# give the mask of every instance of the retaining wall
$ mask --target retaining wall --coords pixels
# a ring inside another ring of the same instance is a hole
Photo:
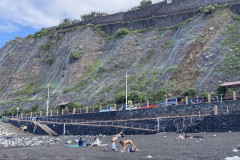
[[[167,4],[165,1],[158,3],[139,9],[131,11],[126,12],[122,12],[106,16],[97,17],[92,19],[68,26],[60,27],[64,29],[71,28],[75,26],[80,26],[85,25],[90,23],[93,24],[108,24],[102,28],[103,30],[110,34],[114,34],[118,29],[123,28],[133,29],[137,30],[144,29],[157,25],[161,27],[168,27],[173,26],[179,23],[184,21],[189,18],[193,17],[198,10],[199,7],[204,7],[210,5],[218,4],[221,5],[230,3],[234,4],[232,8],[235,13],[240,14],[239,7],[236,3],[240,3],[240,0],[173,0],[172,4]],[[174,20],[178,21],[177,22],[166,19],[161,16],[167,16],[175,14]],[[188,16],[190,14],[194,14],[190,17],[184,17],[176,18],[177,16],[181,16],[185,15]],[[163,20],[167,20],[167,24],[165,26]],[[150,19],[156,16],[160,16],[158,18]],[[140,21],[139,23],[137,22],[132,22],[133,20]],[[182,14],[188,12],[189,14]],[[123,23],[128,22],[130,23]],[[110,24],[115,23],[117,24]]]
[[[175,14],[161,17],[154,17],[146,19],[139,20],[130,22],[126,22],[116,23],[105,25],[102,26],[102,30],[107,33],[112,35],[116,33],[116,31],[122,28],[125,28],[133,30],[138,30],[147,29],[154,26],[163,27],[171,27],[176,25],[187,20],[188,19],[193,17],[199,13],[199,11],[191,11],[193,12],[188,12],[179,14]]]
[[[92,126],[76,124],[65,124],[65,135],[101,135],[99,134],[106,135],[114,135],[122,131],[127,135],[146,134],[152,134],[157,133],[153,131],[135,130],[137,129],[125,128],[125,129],[112,126]],[[27,131],[27,132],[35,134],[43,135],[47,135],[47,133],[39,127],[34,131],[34,123],[30,121],[10,120],[10,123],[15,126],[19,128],[20,128],[21,125],[25,125],[28,126]],[[64,133],[64,124],[58,123],[48,123],[44,122],[44,124],[45,124],[59,135],[63,135]]]
[[[127,123],[132,122],[136,124],[144,124],[159,125],[161,131],[175,132],[176,131],[184,130],[187,132],[200,132],[204,131],[209,132],[217,132],[236,131],[240,131],[240,100],[235,101],[229,101],[209,103],[205,103],[194,105],[171,106],[165,107],[142,109],[127,111],[100,112],[96,113],[80,114],[69,115],[53,116],[48,118],[62,119],[63,123],[47,122],[43,122],[60,135],[63,134],[64,127],[64,119],[69,120],[69,119],[98,120],[122,120],[127,119]],[[123,130],[125,134],[141,134],[156,133],[148,131],[131,129],[123,129],[118,127],[110,126],[95,126],[76,124],[65,124],[65,133],[72,135],[97,135],[101,134],[108,135],[113,135]],[[10,124],[11,123],[17,127],[24,125],[28,125],[28,132],[33,133],[34,123],[30,121],[10,120]],[[47,134],[42,129],[38,127],[34,134]],[[219,115],[213,115],[213,112],[216,105],[219,106]],[[212,113],[212,115],[208,116],[203,115],[207,113]],[[178,117],[182,115],[189,115],[184,117]],[[43,120],[44,117],[40,117],[39,120]],[[158,122],[157,117],[161,117]],[[175,117],[167,117],[169,116],[177,116]],[[152,118],[150,119],[142,119],[144,118]]]
[[[189,115],[199,115],[199,112],[201,115],[206,114],[213,114],[215,106],[219,106],[219,114],[226,114],[228,108],[228,114],[233,113],[237,111],[240,111],[240,100],[235,101],[214,102],[210,103],[204,103],[192,105],[186,105],[172,106],[153,108],[140,109],[123,111],[101,112],[92,113],[84,114],[73,114],[67,115],[51,116],[48,118],[59,119],[69,119],[90,120],[118,120],[144,118],[149,118],[164,117],[168,116]],[[44,117],[39,117],[39,120],[44,120]]]
[[[186,128],[186,132],[227,132],[231,131],[234,132],[239,132],[240,130],[240,114],[238,113],[234,113],[236,114],[230,114],[214,116],[215,115],[205,117],[200,121],[194,125]]]
[[[34,132],[34,128],[35,124],[32,122],[28,121],[14,120],[10,120],[10,123],[15,126],[15,127],[20,128],[21,125],[29,126],[27,128],[27,132],[36,134],[41,135],[47,135],[47,133],[39,127],[37,127],[37,130],[36,128]]]

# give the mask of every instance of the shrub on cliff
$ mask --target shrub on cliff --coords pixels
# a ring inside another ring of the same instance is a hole
[[[140,8],[142,8],[148,6],[152,4],[152,1],[150,0],[142,0],[140,3],[139,9]]]
[[[50,57],[46,60],[47,63],[52,64],[54,63],[55,59],[56,58],[52,56]]]
[[[211,5],[210,5],[206,7],[200,7],[199,9],[202,13],[207,14],[214,12],[216,9],[217,8]]]
[[[82,21],[86,21],[90,19],[92,19],[98,17],[105,16],[109,14],[105,12],[101,12],[93,11],[91,13],[87,14],[81,16]]]
[[[79,59],[82,55],[84,52],[82,51],[77,50],[73,50],[72,52],[71,50],[70,57],[72,59]]]
[[[121,28],[123,29],[119,29],[115,34],[115,37],[118,38],[124,38],[127,34],[128,36],[129,30],[125,28]]]

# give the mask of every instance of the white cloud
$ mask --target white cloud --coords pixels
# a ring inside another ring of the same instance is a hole
[[[10,33],[15,32],[21,29],[17,26],[9,22],[2,22],[4,23],[0,23],[0,32]]]
[[[0,30],[4,30],[6,28],[10,26],[11,30],[14,30],[14,26],[8,24],[16,24],[24,26],[37,28],[53,26],[58,24],[61,20],[65,18],[76,19],[80,19],[80,15],[88,13],[92,11],[102,11],[106,12],[115,13],[121,11],[125,11],[139,4],[141,0],[119,0],[115,1],[111,0],[79,0],[20,0],[1,0],[0,7],[0,19],[3,19],[9,22],[2,25],[0,21]],[[154,3],[160,0],[153,0]]]

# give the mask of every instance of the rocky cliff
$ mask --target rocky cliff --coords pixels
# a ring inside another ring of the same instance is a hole
[[[160,89],[168,90],[168,94],[176,96],[188,88],[196,88],[199,94],[205,92],[215,92],[218,85],[226,81],[234,81],[240,79],[240,19],[238,15],[234,15],[227,7],[206,15],[202,13],[175,26],[168,28],[154,27],[144,30],[139,30],[131,31],[125,36],[121,38],[108,35],[101,30],[101,26],[97,25],[88,25],[56,30],[43,30],[31,36],[21,39],[16,39],[8,43],[0,49],[0,102],[1,110],[16,106],[22,106],[25,108],[29,108],[37,104],[46,109],[47,88],[49,85],[50,93],[50,107],[54,107],[59,103],[63,101],[75,102],[76,105],[94,105],[103,104],[109,101],[113,102],[117,94],[125,91],[125,80],[126,70],[129,70],[128,75],[128,88],[129,92],[135,91],[137,94],[141,94],[146,99],[151,99],[153,94]]]

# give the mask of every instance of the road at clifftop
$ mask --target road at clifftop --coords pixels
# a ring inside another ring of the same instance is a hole
[[[76,145],[75,141],[80,137],[78,136],[59,136],[60,143],[51,145],[44,143],[42,145],[25,147],[21,146],[13,147],[8,147],[0,146],[1,151],[0,154],[0,159],[9,160],[11,159],[16,160],[25,160],[29,159],[40,160],[79,160],[84,159],[91,160],[100,159],[98,160],[117,159],[125,160],[132,159],[147,159],[172,160],[219,160],[224,159],[228,157],[240,156],[240,152],[234,152],[233,149],[237,147],[240,143],[240,138],[239,133],[229,132],[224,133],[209,133],[189,134],[189,136],[198,135],[205,137],[201,139],[190,139],[178,140],[175,138],[179,135],[175,133],[165,133],[153,135],[136,135],[132,136],[128,135],[118,140],[122,140],[131,139],[141,151],[135,152],[126,152],[122,153],[118,152],[103,152],[104,148],[111,148],[110,142],[111,138],[110,136],[101,136],[99,137],[103,144],[108,144],[107,146],[93,147],[81,147],[73,148],[65,147],[70,139],[72,141],[72,145]],[[93,142],[94,136],[84,136],[84,139],[89,143]],[[117,147],[120,148],[120,145],[117,141]]]

